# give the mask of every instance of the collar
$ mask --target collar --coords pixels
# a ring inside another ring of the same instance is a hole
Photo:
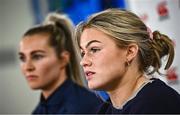
[[[45,105],[51,105],[49,106],[53,105],[56,105],[64,103],[66,99],[67,100],[69,98],[67,98],[69,94],[69,93],[71,90],[71,88],[74,83],[69,79],[67,79],[64,83],[59,86],[46,100],[42,94],[41,93],[40,100],[40,104]]]

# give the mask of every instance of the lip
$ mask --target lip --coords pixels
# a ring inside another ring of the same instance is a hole
[[[35,80],[39,77],[35,75],[30,75],[26,76],[27,80],[30,81],[31,81]]]
[[[89,71],[85,71],[86,78],[88,81],[92,79],[94,74],[95,74],[95,72]]]

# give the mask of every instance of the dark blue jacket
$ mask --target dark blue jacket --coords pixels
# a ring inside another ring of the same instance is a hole
[[[97,106],[98,108],[101,102],[100,97],[99,99],[96,95],[85,88],[82,87],[76,84],[69,79],[68,79],[46,100],[45,100],[43,96],[41,95],[39,104],[33,112],[33,114],[60,114],[64,113],[73,114],[82,114],[80,113],[89,114],[96,113],[97,111]]]
[[[152,84],[151,82],[147,84],[137,93],[135,97],[128,101],[121,109],[117,109],[113,107],[110,101],[103,104],[102,105],[98,113],[105,114],[146,114],[173,114],[171,113],[177,114],[179,113],[180,115],[180,95],[173,89],[167,85],[162,81],[158,79],[151,79],[153,80]]]

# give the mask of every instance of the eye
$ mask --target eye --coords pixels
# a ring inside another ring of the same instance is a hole
[[[25,57],[21,55],[20,54],[19,59],[21,62],[25,62]]]
[[[81,51],[81,57],[84,57],[85,53],[84,51]]]
[[[100,51],[100,48],[98,48],[92,47],[90,50],[90,52],[95,53],[98,51]]]
[[[39,60],[43,58],[44,56],[40,54],[34,54],[33,56],[32,54],[32,59],[35,60]]]

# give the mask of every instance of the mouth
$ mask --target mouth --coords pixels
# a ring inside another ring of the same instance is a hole
[[[87,71],[85,72],[86,78],[88,81],[92,79],[92,78],[95,73],[96,72],[89,71]]]
[[[25,77],[27,78],[26,79],[29,81],[33,81],[37,79],[39,77],[35,75],[29,75]]]

